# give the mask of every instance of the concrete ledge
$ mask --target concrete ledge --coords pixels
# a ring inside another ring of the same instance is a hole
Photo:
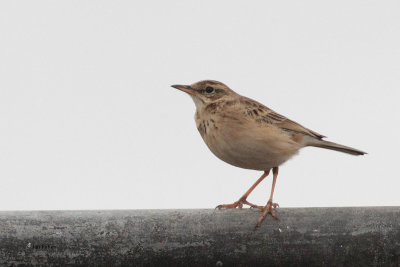
[[[257,231],[252,231],[260,212],[248,209],[215,211],[211,210],[128,210],[106,211],[40,211],[0,212],[0,266],[31,265],[68,265],[113,266],[117,265],[154,266],[206,266],[380,266],[400,266],[400,207],[373,207],[367,208],[282,208],[277,211],[280,221],[268,217]]]

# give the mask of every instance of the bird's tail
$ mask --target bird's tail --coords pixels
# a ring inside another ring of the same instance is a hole
[[[336,143],[323,140],[319,140],[315,139],[310,142],[309,142],[308,146],[311,146],[323,148],[337,151],[347,153],[353,155],[362,155],[367,154],[367,153],[353,148],[342,145]]]

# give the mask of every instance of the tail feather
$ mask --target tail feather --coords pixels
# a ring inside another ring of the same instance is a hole
[[[353,148],[342,145],[336,143],[323,140],[313,140],[313,142],[311,142],[307,145],[311,146],[323,148],[337,151],[347,153],[353,155],[362,155],[367,154],[367,153]]]

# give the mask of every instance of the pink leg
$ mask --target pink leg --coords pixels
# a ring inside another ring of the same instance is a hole
[[[263,174],[247,191],[239,200],[231,204],[222,204],[217,206],[216,209],[228,209],[235,208],[237,207],[242,208],[244,204],[251,206],[249,207],[257,208],[261,210],[263,210],[263,207],[255,205],[251,203],[246,200],[247,198],[260,182],[265,179],[268,175],[270,171],[271,170],[266,170]]]
[[[278,207],[280,206],[276,203],[272,203],[273,199],[274,190],[278,173],[278,167],[274,167],[273,170],[273,179],[270,197],[269,200],[266,205],[263,209],[263,213],[259,219],[254,229],[256,230],[267,215],[270,214],[273,218],[278,219],[274,210],[277,206]]]

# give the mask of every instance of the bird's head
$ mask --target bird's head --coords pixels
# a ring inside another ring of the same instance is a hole
[[[191,96],[195,103],[198,110],[210,104],[222,99],[228,99],[237,94],[223,83],[217,81],[211,80],[203,80],[205,81],[200,81],[190,85],[172,85],[172,87],[180,90],[185,92]]]

